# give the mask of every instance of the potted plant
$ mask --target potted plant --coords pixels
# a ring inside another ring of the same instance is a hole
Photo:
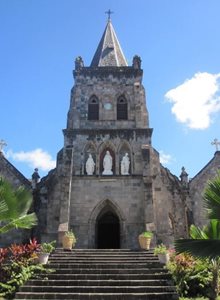
[[[164,244],[159,244],[161,245],[156,246],[154,250],[154,255],[158,255],[159,261],[164,264],[168,263],[169,261],[169,252],[167,248]]]
[[[76,240],[75,236],[72,230],[65,232],[64,236],[63,237],[62,243],[63,245],[63,249],[66,250],[70,250],[75,246]]]
[[[38,255],[38,259],[39,263],[43,264],[47,264],[50,253],[55,249],[55,245],[56,241],[53,241],[49,243],[43,243],[40,245],[40,249]]]
[[[153,237],[153,233],[149,231],[144,231],[146,232],[141,233],[138,238],[139,240],[139,242],[141,249],[149,250],[150,249],[150,245],[152,237]]]

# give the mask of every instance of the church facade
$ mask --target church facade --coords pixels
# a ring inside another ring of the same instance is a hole
[[[159,154],[152,146],[151,139],[153,130],[150,126],[145,91],[142,81],[143,74],[140,57],[134,56],[132,65],[128,66],[110,19],[109,19],[97,49],[90,66],[84,66],[83,60],[80,56],[75,60],[74,85],[71,91],[70,105],[67,117],[67,127],[63,130],[64,138],[64,145],[57,155],[57,166],[33,188],[34,202],[39,203],[37,211],[39,222],[37,233],[42,240],[60,239],[66,230],[72,229],[77,237],[76,248],[138,248],[138,235],[147,229],[154,232],[154,244],[161,241],[167,245],[173,244],[174,238],[187,236],[190,224],[195,223],[200,225],[205,222],[204,215],[201,219],[202,211],[202,199],[201,195],[207,181],[215,176],[220,166],[220,155],[218,150],[212,161],[192,180],[188,183],[188,175],[183,167],[180,179],[160,164]],[[0,174],[7,178],[6,173],[0,169]]]

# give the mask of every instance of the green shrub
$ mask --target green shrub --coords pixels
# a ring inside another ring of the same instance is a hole
[[[46,274],[52,272],[52,270],[44,267],[45,266],[36,263],[37,254],[35,253],[40,250],[40,246],[34,238],[29,244],[21,245],[14,244],[7,248],[0,248],[0,298],[5,297],[2,299],[13,299],[15,294],[20,286],[24,284],[28,279],[38,277],[40,273]]]
[[[180,296],[184,297],[185,296],[194,297],[203,296],[208,297],[211,287],[212,276],[211,267],[207,260],[202,260],[196,259],[191,256],[187,254],[181,254],[177,255],[173,254],[171,257],[170,261],[167,266],[172,276],[177,288],[177,292],[178,292]]]

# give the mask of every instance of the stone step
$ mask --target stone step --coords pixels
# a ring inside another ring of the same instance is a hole
[[[112,253],[138,253],[136,254],[145,253],[153,253],[154,251],[154,249],[153,248],[148,250],[144,250],[138,249],[135,250],[131,249],[86,249],[74,248],[70,250],[65,250],[62,248],[56,248],[54,252],[70,252],[93,253]]]
[[[56,250],[50,257],[48,267],[56,272],[45,275],[39,275],[38,279],[29,280],[19,291],[16,295],[15,299],[49,299],[98,300],[161,300],[178,300],[171,276],[165,268],[153,254],[153,251],[134,251],[126,249],[87,250],[77,249],[70,251],[65,251],[61,248]]]
[[[116,259],[127,260],[133,260],[150,259],[157,259],[157,256],[151,255],[138,255],[140,256],[134,255],[127,256],[123,255],[80,255],[74,254],[70,255],[64,254],[65,255],[59,254],[60,255],[54,254],[53,254],[49,257],[52,259],[67,259],[65,258],[74,259],[88,259],[92,260],[101,259],[105,260],[106,259],[113,259],[118,260]]]
[[[123,264],[119,263],[94,263],[95,264],[87,263],[73,263],[69,262],[71,263],[50,263],[49,266],[51,268],[56,268],[54,269],[63,268],[67,268],[71,269],[74,268],[81,269],[85,268],[89,269],[106,269],[110,268],[115,269],[121,268],[132,269],[139,269],[149,267],[156,268],[156,267],[160,268],[161,267],[161,263],[157,262],[139,263],[132,264],[126,263]]]
[[[131,264],[142,263],[151,263],[155,262],[157,263],[159,262],[158,258],[146,259],[123,259],[118,258],[118,259],[113,258],[109,259],[105,259],[101,258],[97,259],[91,259],[89,258],[85,259],[74,257],[76,258],[69,258],[68,260],[68,257],[64,258],[52,258],[54,257],[50,258],[50,263],[73,263],[85,263],[89,264],[106,263],[110,264],[111,263],[123,263],[121,264],[127,263]]]
[[[156,274],[151,273],[147,274],[141,274],[139,273],[135,274],[131,274],[127,273],[123,274],[115,273],[117,274],[101,274],[101,278],[104,280],[126,280],[124,279],[131,280],[146,280],[153,279],[151,280],[158,279],[165,279],[169,280],[171,279],[171,275],[166,272],[162,273]],[[61,278],[64,280],[77,280],[75,279],[84,280],[100,280],[100,274],[87,274],[89,273],[83,274],[78,274],[80,273],[74,274],[66,274],[55,272],[57,273],[47,274],[48,281],[49,280],[58,280]],[[42,279],[44,278],[42,275]]]
[[[176,287],[172,286],[119,286],[108,286],[110,285],[104,286],[82,286],[84,285],[78,286],[65,286],[67,285],[61,286],[32,286],[26,285],[19,288],[20,292],[38,292],[69,293],[87,293],[85,292],[92,293],[151,293],[174,292]]]
[[[163,274],[168,272],[165,269],[161,268],[146,268],[146,265],[145,268],[132,268],[129,269],[125,268],[95,268],[91,269],[90,267],[88,268],[80,268],[82,269],[76,268],[60,268],[56,269],[56,274],[152,274],[150,273],[157,274]],[[50,268],[52,268],[51,264],[47,266]]]
[[[104,293],[106,294],[100,293],[49,293],[41,292],[43,293],[18,292],[15,299],[42,299],[46,300],[55,299],[59,299],[66,300],[64,299],[79,300],[178,300],[178,297],[176,293],[168,292],[164,292],[160,293],[156,292],[152,293],[113,293],[115,294],[109,293]]]
[[[143,256],[154,255],[154,251],[127,251],[121,252],[123,251],[117,252],[113,251],[86,251],[68,250],[56,250],[52,253],[55,255],[80,255],[87,256],[85,255],[92,256],[99,256],[97,255],[112,256],[116,255],[125,256]]]
[[[171,284],[171,281],[163,279],[153,279],[155,280],[149,279],[138,280],[130,279],[123,280],[117,279],[116,280],[110,279],[106,279],[108,280],[101,278],[103,279],[90,280],[92,279],[80,279],[76,280],[64,279],[58,279],[50,280],[52,279],[40,280],[29,280],[26,285],[27,286],[80,286],[121,286],[148,286],[146,287],[155,286],[167,286]]]

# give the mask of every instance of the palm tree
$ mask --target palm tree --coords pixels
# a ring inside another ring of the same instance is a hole
[[[24,188],[20,186],[18,189],[14,189],[7,181],[0,177],[0,234],[5,233],[14,228],[18,228],[29,229],[36,225],[37,225],[37,218],[35,213],[28,214],[32,203],[32,197],[31,193]]]
[[[212,283],[213,289],[213,294],[210,299],[215,299],[218,295],[219,291],[218,284],[219,279],[220,257],[220,172],[217,177],[211,181],[209,181],[204,193],[204,205],[207,210],[208,216],[210,220],[209,224],[202,229],[199,228],[193,225],[190,228],[190,233],[191,239],[181,239],[175,241],[175,249],[177,253],[185,252],[199,258],[209,259],[212,265],[213,279]]]

